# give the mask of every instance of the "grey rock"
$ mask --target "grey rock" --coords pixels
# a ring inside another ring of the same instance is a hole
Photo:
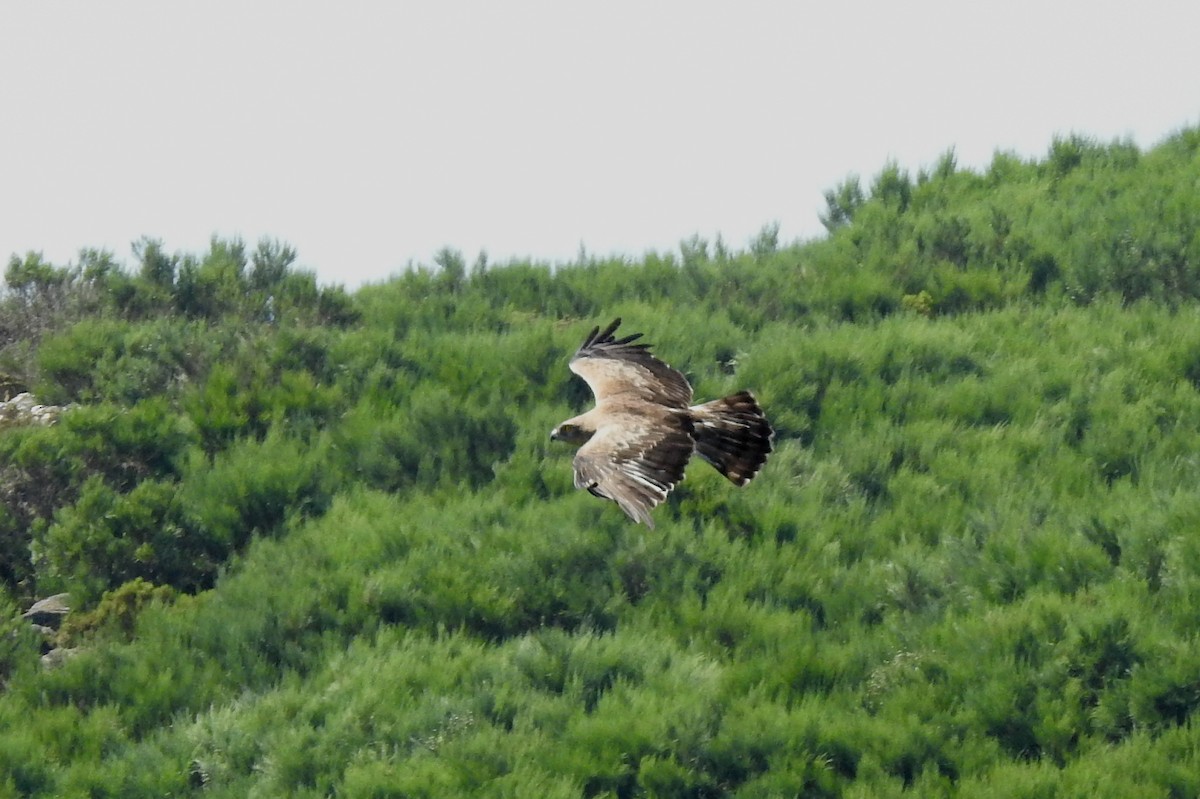
[[[70,612],[70,595],[66,593],[60,593],[40,600],[32,605],[22,616],[32,624],[56,629],[64,616]]]
[[[56,668],[60,666],[68,660],[80,653],[81,648],[55,648],[40,657],[40,661],[44,668]]]

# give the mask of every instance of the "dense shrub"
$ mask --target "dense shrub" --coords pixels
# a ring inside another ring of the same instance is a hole
[[[433,264],[348,296],[289,269],[295,254],[279,243],[216,242],[202,255],[168,255],[156,241],[139,243],[137,274],[126,274],[96,252],[65,270],[29,258],[10,266],[6,309],[50,315],[27,335],[0,322],[0,369],[57,402],[78,402],[52,426],[5,429],[0,445],[0,707],[0,792],[16,795],[227,796],[1190,796],[1200,790],[1199,604],[1200,324],[1194,276],[1197,133],[1187,130],[1149,151],[1070,136],[1033,162],[1000,153],[982,174],[957,168],[952,152],[914,175],[892,163],[872,181],[851,180],[828,194],[827,238],[788,245],[769,224],[742,250],[695,237],[636,261],[579,256],[578,263],[489,265],[444,249]],[[690,378],[699,400],[750,387],[774,421],[777,447],[762,475],[741,491],[698,462],[645,529],[572,485],[571,449],[547,440],[548,430],[592,401],[566,363],[588,328],[620,315]],[[75,609],[54,642],[78,649],[52,670],[36,665],[44,639],[16,615],[36,596],[69,589]]]

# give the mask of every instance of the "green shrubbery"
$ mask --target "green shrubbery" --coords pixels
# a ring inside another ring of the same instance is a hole
[[[96,251],[61,269],[32,256],[10,262],[0,324],[0,368],[11,387],[68,407],[53,426],[12,426],[0,440],[0,795],[57,796],[1051,796],[1189,796],[1200,792],[1200,655],[1194,632],[1200,622],[1200,313],[1196,305],[1197,133],[1186,130],[1151,151],[1066,137],[1039,162],[998,155],[983,174],[957,169],[951,154],[914,177],[897,165],[828,193],[827,239],[785,247],[770,224],[741,252],[696,237],[638,262],[586,258],[570,266],[468,264],[450,249],[426,269],[347,295],[295,271],[286,245],[216,240],[202,256],[168,255],[157,241],[139,242],[132,275]],[[776,424],[776,450],[763,474],[741,492],[698,463],[646,530],[571,485],[570,450],[547,441],[549,428],[591,400],[565,362],[588,328],[619,314],[689,376],[701,399],[751,387]],[[43,644],[77,648],[54,669],[38,666],[39,637],[17,613],[35,597],[69,590],[74,612]]]

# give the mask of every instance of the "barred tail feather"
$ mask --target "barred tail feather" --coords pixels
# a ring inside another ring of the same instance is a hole
[[[735,485],[744,486],[759,472],[772,449],[773,430],[751,392],[741,391],[728,397],[691,407],[694,426],[695,451]]]

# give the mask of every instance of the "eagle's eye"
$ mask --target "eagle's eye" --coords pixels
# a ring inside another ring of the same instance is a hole
[[[580,444],[585,442],[591,436],[578,425],[565,423],[560,425],[551,432],[551,439],[572,443]]]

